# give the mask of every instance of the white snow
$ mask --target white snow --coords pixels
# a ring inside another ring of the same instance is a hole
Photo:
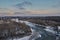
[[[29,40],[30,36],[26,36],[26,37],[14,39],[12,40]],[[11,40],[10,38],[9,40]]]
[[[31,23],[27,21],[23,21],[21,20],[18,22],[24,23],[29,26],[30,26],[31,30],[32,30],[32,34],[29,36],[24,37],[19,39],[13,39],[16,40],[27,40],[31,39],[32,40],[33,39],[34,40],[39,37],[41,37],[41,36],[38,31],[37,31],[34,29],[31,28],[36,26],[34,25],[36,24]],[[51,33],[55,34],[55,32],[52,27],[51,29],[50,26],[48,28],[47,26],[44,30]]]
[[[58,29],[60,29],[60,26],[58,26]]]
[[[55,31],[54,31],[50,29],[46,28],[47,29],[43,29],[45,30],[54,34],[55,34]]]

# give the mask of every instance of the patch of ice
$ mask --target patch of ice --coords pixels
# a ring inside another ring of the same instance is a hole
[[[60,29],[60,26],[58,26],[58,29]]]
[[[55,34],[55,31],[54,31],[50,29],[46,28],[47,29],[43,29],[45,30],[54,34]]]

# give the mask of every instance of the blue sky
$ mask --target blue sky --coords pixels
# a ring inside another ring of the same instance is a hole
[[[54,14],[52,15],[59,14],[60,12],[60,1],[58,0],[0,0],[0,14],[8,13],[6,14],[11,15],[16,15],[14,14],[15,12],[18,16],[19,13],[22,15],[26,15],[24,14],[29,15],[37,15],[35,14],[40,15],[38,14],[42,15],[40,14],[46,14],[44,15],[49,14],[49,15],[52,14],[50,15]],[[18,13],[16,13],[17,11]]]

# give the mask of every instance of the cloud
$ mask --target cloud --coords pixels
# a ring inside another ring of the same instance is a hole
[[[13,14],[18,15],[24,14],[26,13],[20,12],[16,12]]]
[[[27,1],[23,1],[23,2],[16,4],[15,7],[17,7],[19,9],[27,9],[25,7],[32,5],[32,3]]]
[[[13,14],[13,10],[6,8],[0,8],[0,15],[12,15]]]
[[[31,14],[51,14],[60,13],[60,10],[50,9],[48,10],[27,10],[26,13]]]
[[[16,15],[21,15],[19,16],[25,15],[23,16],[35,15],[35,16],[38,15],[60,15],[60,10],[56,9],[52,9],[44,10],[17,10],[12,8],[11,10],[11,8],[9,9],[3,8],[5,9],[1,8],[0,9],[0,15],[9,15],[9,16],[13,15],[11,16]]]

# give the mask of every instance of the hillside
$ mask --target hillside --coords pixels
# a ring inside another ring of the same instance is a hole
[[[13,21],[9,20],[0,20],[0,39],[8,38],[15,37],[20,37],[20,38],[31,34],[31,30],[28,26],[23,23]]]

